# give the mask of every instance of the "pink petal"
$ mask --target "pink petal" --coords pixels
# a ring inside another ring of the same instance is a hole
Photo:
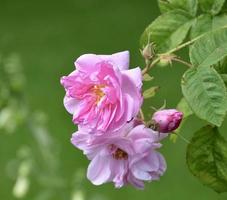
[[[112,159],[111,166],[111,170],[113,178],[113,182],[115,183],[115,187],[118,188],[122,187],[125,183],[125,176],[127,172],[127,161],[125,160],[116,160]]]
[[[143,87],[142,86],[142,73],[140,68],[138,66],[137,68],[129,69],[131,70],[126,70],[122,71],[123,74],[127,76],[128,76],[128,77],[134,84],[135,85],[139,88]]]
[[[99,64],[102,60],[98,55],[92,54],[85,54],[81,56],[74,62],[75,66],[79,71],[91,73],[97,70],[96,68],[97,64]]]
[[[67,111],[71,114],[72,114],[77,110],[79,105],[79,101],[76,100],[76,99],[66,96],[64,98],[64,105]]]
[[[143,181],[136,179],[130,172],[127,177],[127,181],[135,187],[139,189],[144,189],[144,185]]]
[[[159,169],[160,173],[162,174],[166,171],[167,167],[167,166],[166,162],[163,156],[158,152],[157,153],[159,160],[159,166],[160,164]]]
[[[134,167],[133,169],[132,167],[132,172],[135,177],[136,178],[140,180],[144,180],[147,181],[151,180],[151,175],[146,171],[144,171]]]
[[[110,164],[110,158],[106,156],[107,157],[105,157],[98,155],[91,161],[91,162],[88,167],[87,176],[88,179],[95,185],[100,185],[104,183],[109,181],[111,175]]]
[[[102,59],[111,63],[115,66],[119,68],[121,70],[127,70],[129,67],[129,51],[125,51],[117,53],[110,55],[100,55],[100,59],[101,57]]]
[[[134,148],[136,152],[137,153],[141,153],[151,150],[152,144],[153,144],[150,138],[142,138],[140,139],[139,139],[134,142]]]

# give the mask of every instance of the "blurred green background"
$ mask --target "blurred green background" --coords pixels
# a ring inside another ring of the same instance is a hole
[[[0,200],[20,199],[33,200],[113,200],[117,199],[144,200],[150,199],[161,200],[168,200],[172,199],[179,200],[227,200],[227,194],[218,194],[200,184],[198,180],[191,175],[187,168],[185,160],[186,142],[179,138],[176,144],[167,139],[161,151],[167,159],[168,169],[165,175],[157,182],[147,183],[144,191],[140,191],[128,186],[121,189],[115,189],[111,183],[96,187],[85,178],[88,161],[81,151],[74,148],[70,142],[71,134],[76,130],[71,121],[71,116],[64,110],[63,103],[64,91],[59,82],[60,77],[69,73],[74,69],[73,61],[82,54],[86,53],[109,54],[128,49],[131,53],[131,66],[143,66],[144,64],[139,52],[139,37],[147,25],[159,15],[159,11],[156,0],[117,0],[113,1],[99,0],[42,0],[36,1],[22,0],[18,1],[8,0],[0,0],[0,77],[1,81],[0,112]],[[149,117],[151,110],[148,106],[161,107],[166,99],[168,108],[175,107],[181,97],[180,82],[181,75],[185,70],[184,66],[174,64],[172,67],[154,69],[151,73],[155,78],[154,84],[160,85],[161,89],[157,96],[151,100],[145,102],[146,117]],[[182,132],[185,138],[189,139],[194,131],[199,128],[198,119],[193,116],[186,124]],[[223,134],[227,128],[222,127]]]

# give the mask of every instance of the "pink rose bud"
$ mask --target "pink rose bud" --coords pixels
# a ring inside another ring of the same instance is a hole
[[[166,110],[162,110],[155,112],[152,118],[152,122],[153,121],[155,126],[158,131],[164,133],[168,133],[173,131],[178,128],[183,117],[183,113],[178,111],[179,110],[173,109],[164,109]]]

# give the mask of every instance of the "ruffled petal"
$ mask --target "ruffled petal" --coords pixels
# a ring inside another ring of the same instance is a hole
[[[135,167],[133,167],[132,170],[131,170],[135,178],[136,178],[140,180],[148,181],[151,180],[151,175],[146,171],[141,170]]]
[[[125,182],[125,176],[127,173],[127,160],[116,160],[112,159],[111,162],[111,166],[112,178],[116,188],[120,188],[120,187],[124,186]]]
[[[73,98],[66,96],[64,98],[64,105],[66,109],[70,114],[74,114],[74,112],[78,109],[79,103],[79,101]]]
[[[148,155],[143,157],[142,159],[138,160],[137,161],[137,162],[132,165],[131,166],[131,171],[132,173],[135,177],[136,178],[140,180],[144,180],[149,181],[147,180],[152,180],[152,174],[157,175],[162,175],[162,173],[160,173],[160,166],[161,168],[163,163],[160,163],[159,153],[152,151]]]
[[[131,114],[131,118],[135,117],[138,113],[140,108],[143,101],[143,99],[141,93],[140,88],[137,88],[136,86],[128,76],[124,75],[122,77],[122,86],[121,84],[122,93],[124,101],[124,103],[126,99],[126,103],[129,104],[128,107],[128,117],[129,119]]]
[[[159,172],[161,175],[166,171],[167,167],[166,161],[165,160],[163,156],[158,152],[157,153],[159,161]]]
[[[91,73],[97,70],[97,64],[98,64],[103,61],[102,60],[98,55],[92,54],[85,54],[81,56],[74,62],[76,68],[80,71],[82,72]]]
[[[135,85],[140,89],[142,86],[142,73],[140,68],[138,66],[137,68],[129,69],[131,70],[126,70],[122,71],[123,74],[127,76],[128,76],[128,77],[134,84]]]
[[[133,186],[139,189],[144,189],[144,185],[143,181],[137,179],[131,174],[133,173],[129,173],[127,177],[128,184],[129,183],[133,185]]]

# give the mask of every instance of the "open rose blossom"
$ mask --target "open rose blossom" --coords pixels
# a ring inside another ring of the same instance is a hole
[[[155,112],[152,118],[152,120],[155,124],[157,127],[158,131],[165,133],[169,133],[173,131],[178,128],[180,124],[183,117],[183,113],[178,111],[179,110],[173,109],[166,109],[162,110]]]
[[[142,77],[140,68],[129,69],[129,52],[127,51],[122,52],[111,55],[104,55],[86,54],[79,57],[75,62],[76,69],[70,74],[61,78],[61,83],[64,87],[66,91],[66,95],[64,99],[64,104],[67,111],[73,115],[73,123],[86,127],[89,132],[102,133],[111,130],[116,130],[118,129],[137,115],[143,100],[141,95]]]
[[[166,134],[159,133],[147,128],[143,124],[134,126],[133,127],[132,123],[128,123],[117,132],[117,133],[99,136],[88,134],[85,129],[78,128],[80,130],[73,134],[71,141],[75,146],[83,151],[91,161],[88,168],[87,175],[88,178],[93,184],[98,185],[108,182],[114,182],[116,188],[120,188],[126,184],[130,184],[137,188],[143,189],[144,185],[144,181],[151,181],[158,180],[164,173],[166,169],[166,163],[162,155],[155,150],[162,146],[159,142]]]

